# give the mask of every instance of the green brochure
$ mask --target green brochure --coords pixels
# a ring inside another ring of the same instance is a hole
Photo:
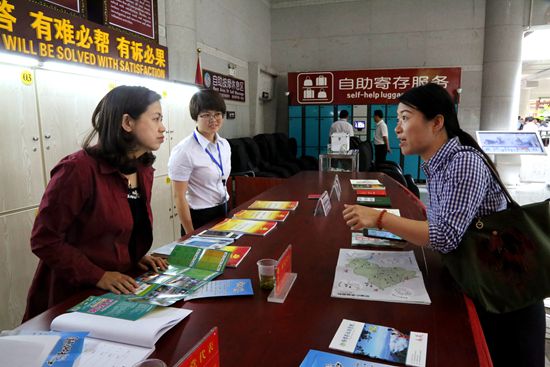
[[[137,320],[154,309],[155,305],[131,302],[107,296],[90,296],[85,300],[68,310],[71,312],[79,312],[117,318],[129,320],[133,321]]]

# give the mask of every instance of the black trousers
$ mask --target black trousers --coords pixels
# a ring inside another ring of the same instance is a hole
[[[522,366],[529,367],[545,367],[545,333],[546,325],[544,305],[541,301],[522,309],[508,313],[498,314],[487,312],[480,306],[476,304],[476,308],[487,343],[494,367],[518,367]]]
[[[217,219],[222,219],[226,217],[227,211],[227,202],[217,206],[209,208],[195,210],[190,208],[190,212],[193,226],[194,230],[206,224]],[[186,234],[182,225],[181,228],[181,234],[182,236]]]
[[[387,149],[386,144],[383,144],[379,145],[374,145],[375,149],[375,163],[380,163],[386,161]]]

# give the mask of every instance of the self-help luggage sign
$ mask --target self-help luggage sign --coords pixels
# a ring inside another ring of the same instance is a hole
[[[288,90],[290,94],[290,105],[317,104],[342,104],[351,105],[374,104],[398,104],[398,98],[406,91],[414,87],[430,83],[438,84],[445,88],[454,99],[458,102],[458,91],[460,87],[461,68],[412,68],[408,69],[388,69],[300,72],[288,73]]]
[[[314,72],[312,73],[301,73],[297,74],[297,81],[296,96],[299,104],[308,104],[331,103],[333,100],[334,84],[333,86],[334,78],[332,72]]]

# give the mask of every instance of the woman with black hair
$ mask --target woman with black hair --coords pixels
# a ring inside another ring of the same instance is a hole
[[[189,108],[191,117],[196,123],[196,128],[192,133],[175,146],[171,153],[168,164],[168,173],[173,185],[176,207],[181,223],[181,235],[188,234],[211,221],[224,218],[227,211],[227,202],[229,198],[226,187],[226,181],[231,171],[231,149],[227,140],[221,137],[218,132],[223,126],[226,107],[223,97],[216,91],[208,89],[203,89],[194,94],[190,101]]]
[[[120,86],[112,90],[99,102],[92,116],[93,129],[83,143],[83,149],[62,159],[51,171],[51,179],[42,198],[31,236],[31,249],[40,259],[27,299],[27,307],[23,321],[35,316],[83,289],[95,287],[118,294],[128,294],[136,289],[137,284],[133,278],[124,274],[135,269],[165,269],[167,265],[163,259],[146,255],[152,244],[152,215],[150,203],[153,178],[153,164],[155,157],[151,152],[158,149],[164,140],[160,95],[144,87]],[[97,134],[97,144],[91,144]]]
[[[399,98],[398,121],[395,131],[400,142],[402,154],[418,154],[423,160],[422,168],[425,172],[430,203],[427,211],[428,221],[420,221],[399,217],[386,212],[358,205],[346,205],[343,214],[348,225],[353,229],[376,227],[387,230],[418,246],[425,246],[445,254],[457,248],[465,232],[474,219],[506,209],[506,199],[499,185],[491,173],[487,164],[494,166],[489,158],[470,135],[460,128],[453,101],[445,89],[433,83],[410,89]],[[511,312],[499,314],[488,312],[476,303],[476,307],[490,352],[494,366],[544,366],[544,345],[545,323],[544,307],[542,301],[526,308]]]

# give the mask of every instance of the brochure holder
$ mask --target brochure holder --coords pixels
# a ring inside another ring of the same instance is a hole
[[[334,179],[332,187],[330,193],[330,198],[332,198],[334,192],[336,195],[338,203],[339,201],[340,203],[341,195],[341,187],[339,178],[337,174],[336,174]]]
[[[317,214],[321,213],[325,216],[327,216],[331,209],[331,206],[330,197],[327,191],[325,190],[318,200],[317,204],[314,211],[314,216],[319,215]]]
[[[268,297],[268,302],[280,303],[284,303],[285,300],[297,277],[297,274],[291,272],[292,268],[292,245],[288,245],[288,246],[278,260],[275,272],[275,287]]]

